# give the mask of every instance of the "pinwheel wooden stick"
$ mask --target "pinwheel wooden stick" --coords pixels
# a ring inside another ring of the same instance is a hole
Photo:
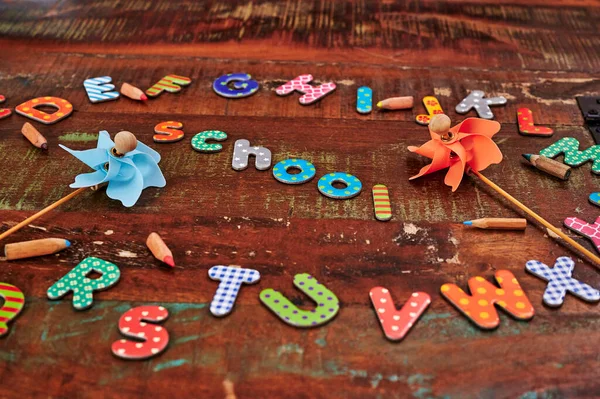
[[[474,175],[516,206],[540,223],[549,230],[561,238],[598,265],[600,265],[600,258],[564,233],[558,228],[554,226],[539,215],[516,199],[490,180],[481,174],[479,170],[467,162],[467,173]],[[429,126],[430,131],[438,135],[441,142],[446,143],[455,142],[458,134],[460,141],[460,129],[453,128],[456,132],[450,131],[451,120],[446,115],[442,114],[437,114],[431,120]]]
[[[600,265],[600,258],[564,233],[558,228],[554,226],[539,215],[516,199],[493,182],[484,176],[480,172],[473,170],[469,171],[478,177],[478,178],[526,213],[543,225],[549,230],[554,233],[597,264]]]
[[[64,203],[73,198],[82,192],[86,190],[86,188],[82,187],[62,198],[45,208],[16,225],[11,228],[0,235],[0,240],[1,240],[9,236],[13,233],[28,225],[40,217],[57,207]]]
[[[90,188],[95,191],[98,187],[98,185],[90,187],[81,187],[50,205],[11,228],[0,235],[0,240],[1,240],[9,236],[15,232],[28,225],[45,214]],[[137,139],[131,132],[123,131],[115,134],[114,146],[111,151],[115,156],[120,157],[137,148]]]

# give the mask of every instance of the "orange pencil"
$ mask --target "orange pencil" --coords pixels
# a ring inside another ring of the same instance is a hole
[[[156,258],[172,267],[176,266],[175,265],[172,253],[160,236],[157,233],[153,232],[148,236],[146,243],[148,247],[154,256]]]
[[[378,102],[377,107],[381,109],[393,110],[402,109],[409,109],[413,107],[414,103],[414,98],[411,96],[406,96],[404,97],[399,97],[389,98]]]
[[[26,122],[21,129],[21,133],[35,146],[43,150],[48,150],[47,140],[45,138],[37,129],[30,124],[31,123]]]
[[[123,83],[120,90],[121,94],[135,100],[147,101],[147,96],[143,92],[143,91],[127,83]]]

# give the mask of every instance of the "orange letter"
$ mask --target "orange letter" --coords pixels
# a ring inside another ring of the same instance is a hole
[[[63,99],[55,97],[45,96],[47,97],[39,97],[25,102],[19,105],[15,108],[16,112],[35,121],[36,121],[46,124],[53,124],[65,118],[71,114],[73,110],[72,104]],[[36,107],[43,105],[51,106],[57,108],[57,111],[51,114],[36,109]]]
[[[495,277],[501,288],[498,288],[481,277],[476,277],[469,279],[468,283],[472,296],[468,295],[455,284],[444,284],[441,288],[442,295],[479,327],[483,329],[493,329],[499,325],[499,318],[494,305],[496,304],[519,320],[530,320],[534,315],[534,309],[521,288],[517,280],[511,272],[506,270],[496,271]]]

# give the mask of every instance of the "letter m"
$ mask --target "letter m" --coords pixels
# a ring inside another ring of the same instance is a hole
[[[539,154],[540,155],[550,158],[554,158],[560,154],[564,154],[564,163],[570,166],[577,167],[589,161],[593,161],[592,172],[596,174],[600,174],[600,145],[595,145],[590,147],[583,151],[579,151],[579,142],[577,139],[570,137],[565,137],[546,148],[542,149]]]

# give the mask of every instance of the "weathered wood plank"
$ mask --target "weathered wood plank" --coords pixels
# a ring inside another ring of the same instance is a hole
[[[390,344],[383,339],[372,311],[364,307],[345,307],[335,321],[323,328],[301,331],[281,324],[259,306],[239,306],[229,318],[217,321],[209,315],[205,304],[166,304],[171,317],[162,325],[169,330],[171,340],[169,348],[163,355],[145,362],[128,362],[112,358],[109,345],[120,336],[116,327],[121,313],[141,302],[101,301],[87,312],[75,312],[67,302],[49,305],[41,301],[32,301],[4,343],[16,349],[0,351],[3,361],[0,370],[1,379],[21,381],[20,392],[28,396],[96,397],[109,394],[115,398],[129,397],[143,390],[153,397],[164,397],[176,391],[179,396],[222,396],[220,383],[227,376],[236,382],[238,398],[250,398],[285,393],[287,397],[310,398],[341,397],[357,398],[372,397],[444,397],[448,396],[477,397],[517,396],[539,390],[541,394],[564,396],[583,396],[598,389],[598,381],[587,372],[597,367],[595,347],[590,343],[599,340],[597,313],[574,317],[556,312],[536,316],[531,323],[516,322],[503,314],[500,329],[483,334],[454,312],[434,305],[402,344]],[[538,363],[529,365],[524,373],[524,353],[538,353]],[[578,334],[567,334],[573,323],[577,323]],[[78,365],[62,372],[57,369],[62,365]],[[495,384],[488,385],[489,377],[494,376]],[[5,390],[7,397],[17,397]],[[82,385],[90,386],[83,393]]]
[[[237,398],[396,398],[597,397],[600,390],[597,375],[598,308],[569,296],[559,310],[542,306],[544,282],[524,272],[525,261],[535,258],[551,264],[557,256],[576,255],[532,224],[523,232],[495,232],[464,228],[459,222],[477,217],[517,215],[514,209],[481,183],[467,177],[456,194],[443,184],[443,173],[408,182],[427,161],[405,149],[427,141],[427,129],[414,123],[423,96],[435,94],[455,123],[462,119],[453,108],[473,88],[508,97],[509,105],[492,109],[503,128],[495,138],[506,159],[483,173],[558,226],[569,215],[593,221],[599,213],[585,198],[599,187],[587,164],[574,170],[569,181],[561,182],[525,165],[519,154],[537,151],[562,137],[574,136],[585,146],[592,145],[574,98],[578,95],[596,95],[600,91],[599,2],[589,0],[433,1],[364,2],[350,1],[268,2],[146,1],[94,2],[0,2],[0,91],[11,108],[35,96],[56,95],[72,101],[75,114],[54,126],[38,126],[51,144],[48,155],[33,148],[18,132],[26,119],[16,114],[0,123],[0,232],[71,191],[67,184],[88,168],[56,146],[60,143],[79,150],[94,147],[98,130],[130,130],[161,153],[167,188],[146,190],[137,206],[128,210],[102,193],[86,193],[12,236],[7,242],[56,236],[70,239],[74,246],[56,255],[11,262],[0,259],[0,280],[20,286],[27,298],[25,309],[2,340],[0,370],[3,397],[223,397],[221,381],[228,376],[235,382]],[[489,280],[498,268],[514,272],[537,311],[532,322],[518,322],[501,313],[501,326],[494,332],[480,332],[438,294],[442,283],[453,282],[466,289],[467,279],[479,275]],[[327,172],[347,171],[362,179],[364,193],[350,201],[329,200],[318,193],[315,181],[297,187],[275,182],[270,171],[233,171],[230,166],[233,142],[241,137],[272,149],[275,162],[291,156],[314,161],[318,177]],[[259,303],[258,293],[268,286],[282,291],[302,307],[311,307],[310,301],[292,286],[293,274],[309,271],[338,295],[342,307],[339,316],[325,327],[304,331],[285,326]],[[172,343],[164,355],[145,362],[126,362],[112,357],[109,344],[120,337],[116,323],[124,310],[146,303],[161,303],[172,313],[166,324]],[[68,297],[60,301],[46,300],[46,289],[85,257],[94,255],[118,264],[123,274],[116,287],[96,294],[95,306],[86,312],[75,312]],[[393,344],[384,339],[367,294],[376,285],[388,286],[398,306],[404,303],[411,292],[421,290],[431,294],[433,303],[402,344]],[[178,94],[165,94],[144,104],[127,100],[91,105],[81,84],[85,78],[110,74],[118,87],[124,80],[145,89],[169,72],[190,76],[194,82]],[[261,283],[243,288],[232,316],[215,320],[206,308],[218,285],[206,272],[214,264],[237,264],[261,271]],[[313,106],[300,107],[297,93],[280,99],[273,88],[302,73],[312,73],[317,81],[337,81],[338,91]],[[242,101],[228,101],[215,95],[210,87],[216,76],[233,71],[250,72],[261,84],[260,92]],[[414,95],[417,105],[412,111],[355,113],[356,88],[370,85],[377,100],[394,95]],[[517,133],[516,108],[531,107],[538,122],[556,129],[552,139],[524,137]],[[188,143],[195,132],[218,128],[230,134],[220,154],[195,153]],[[378,182],[389,186],[395,218],[386,224],[374,220],[370,188]],[[178,267],[170,270],[152,257],[143,242],[150,231],[158,231],[173,250]],[[184,123],[185,140],[166,145],[151,143],[153,125],[174,118]],[[597,268],[578,258],[574,276],[596,287],[600,286]]]
[[[132,0],[123,2],[109,1],[77,5],[67,2],[42,4],[32,8],[26,3],[1,3],[0,34],[19,43],[29,43],[40,49],[63,51],[67,45],[80,51],[95,53],[150,53],[264,59],[264,48],[277,48],[268,55],[270,59],[309,59],[313,61],[359,61],[383,65],[391,63],[418,66],[453,66],[557,70],[600,71],[600,59],[596,50],[600,42],[596,21],[600,15],[597,3],[592,1],[566,3],[555,1],[531,3],[522,1],[505,4],[495,2],[413,1],[369,3],[352,1],[266,2],[200,2],[180,1],[147,3]]]
[[[310,66],[297,62],[270,62],[268,68],[252,61],[231,61],[224,65],[225,60],[159,57],[149,58],[138,56],[125,58],[118,56],[97,57],[81,54],[44,54],[39,56],[35,63],[28,63],[27,55],[16,53],[5,56],[10,62],[0,77],[0,91],[8,98],[3,106],[13,108],[25,100],[49,94],[67,99],[74,105],[73,123],[66,120],[58,125],[62,127],[82,122],[80,115],[88,113],[110,115],[107,119],[123,117],[123,121],[130,121],[132,117],[151,114],[153,118],[148,124],[161,122],[153,117],[159,113],[169,119],[191,115],[218,115],[232,117],[264,117],[350,119],[363,121],[414,122],[416,115],[426,112],[421,99],[429,94],[437,96],[445,112],[455,121],[477,114],[473,111],[463,116],[455,113],[454,108],[472,90],[483,90],[489,96],[504,95],[508,101],[507,106],[492,107],[496,120],[502,123],[516,123],[516,110],[524,106],[531,108],[537,121],[545,125],[580,125],[584,122],[574,97],[582,95],[593,95],[600,90],[600,78],[581,73],[529,72],[491,71],[485,70],[467,71],[456,69],[409,68],[394,66],[341,65],[333,63]],[[192,84],[176,94],[166,93],[144,104],[126,99],[99,104],[90,103],[83,87],[83,80],[90,77],[110,75],[118,88],[124,82],[129,82],[143,89],[147,89],[168,73],[176,73],[193,78]],[[281,98],[273,92],[276,87],[303,73],[312,73],[316,82],[336,81],[338,87],[335,92],[314,105],[300,106],[297,92]],[[248,98],[232,101],[216,95],[211,87],[215,78],[237,69],[252,74],[261,84],[258,93]],[[363,85],[372,87],[375,101],[398,95],[414,95],[415,107],[409,111],[379,112],[363,115],[356,113],[356,89]],[[23,117],[19,116],[0,122],[0,129],[12,126],[11,121],[21,121]]]

